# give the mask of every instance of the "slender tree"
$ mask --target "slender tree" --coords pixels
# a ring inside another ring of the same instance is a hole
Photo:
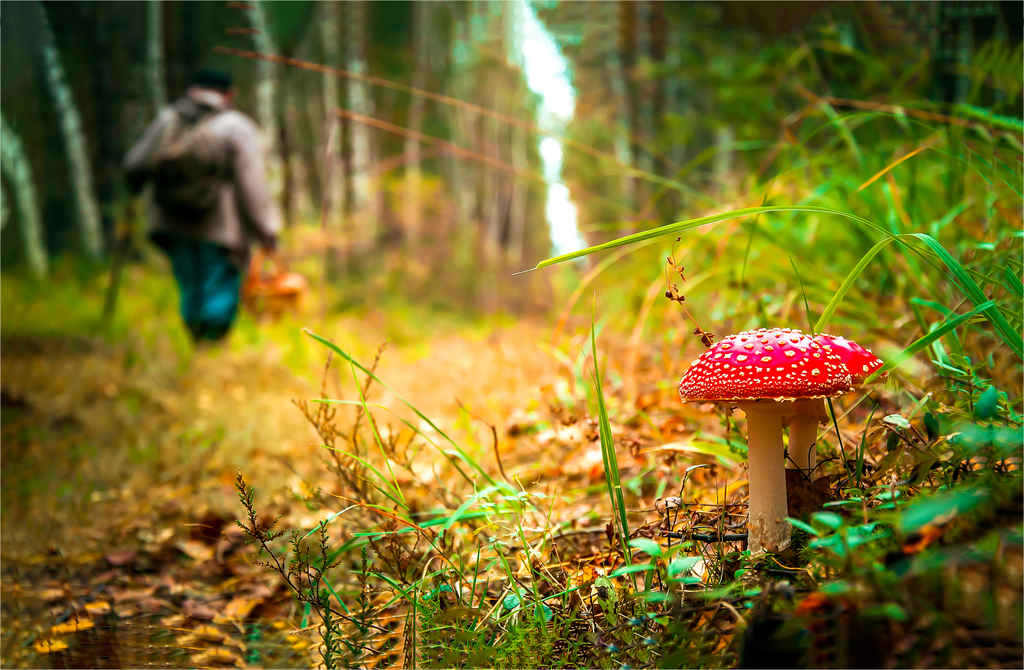
[[[100,222],[99,210],[93,185],[93,177],[80,118],[70,88],[67,84],[56,43],[45,9],[41,4],[37,4],[42,27],[41,42],[46,78],[55,103],[69,157],[71,174],[78,215],[78,221],[85,249],[91,258],[99,258],[103,251],[103,240]]]
[[[325,227],[330,224],[332,212],[338,219],[344,208],[344,177],[340,157],[341,144],[337,135],[336,129],[340,121],[336,113],[339,103],[339,89],[337,75],[329,71],[323,73],[322,84],[323,117],[321,122],[323,147],[323,180],[320,206],[324,208],[322,221]],[[342,5],[338,2],[324,2],[318,7],[321,13],[319,22],[324,64],[331,68],[338,68],[341,64],[339,49],[340,37],[339,27],[342,20],[341,9]]]
[[[279,190],[282,176],[281,162],[277,152],[278,142],[278,132],[275,101],[277,97],[277,64],[270,60],[260,59],[259,64],[260,79],[257,88],[257,116],[267,144],[268,163],[275,190]],[[258,51],[269,56],[277,53],[267,19],[263,0],[255,0],[246,14],[252,23],[254,43]]]
[[[523,265],[526,245],[528,201],[529,193],[528,184],[521,178],[511,179],[511,190],[509,210],[509,254],[512,265],[517,268]],[[528,160],[528,144],[530,137],[522,127],[518,126],[512,129],[512,164],[516,170],[524,172],[529,169]]]
[[[37,277],[44,277],[47,271],[47,257],[43,242],[40,218],[30,166],[20,139],[8,125],[5,119],[0,114],[0,165],[13,190],[17,206],[17,219],[20,223],[20,230],[25,253],[25,257],[32,272]]]
[[[374,107],[369,88],[358,76],[367,73],[367,54],[368,4],[361,0],[354,0],[343,5],[347,11],[346,24],[346,69],[355,76],[348,79],[347,92],[350,111],[367,116],[374,116]],[[361,123],[350,123],[350,146],[353,176],[351,210],[365,215],[366,221],[365,231],[359,231],[372,244],[376,237],[378,217],[377,208],[378,200],[371,191],[371,178],[370,171],[374,160],[373,149],[373,138],[370,127]]]
[[[421,225],[421,201],[422,183],[421,144],[414,135],[410,133],[405,142],[405,150],[407,165],[405,176],[405,222],[408,240],[415,246],[419,237]],[[429,63],[428,39],[430,34],[431,2],[413,2],[413,71],[412,86],[418,89],[425,89]],[[423,96],[415,95],[410,102],[408,126],[415,134],[422,131],[425,103]]]
[[[147,9],[146,78],[149,96],[155,111],[158,111],[166,105],[167,100],[164,80],[162,0],[148,0]]]

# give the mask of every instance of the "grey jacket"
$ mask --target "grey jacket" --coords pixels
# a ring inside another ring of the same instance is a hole
[[[155,205],[150,223],[150,233],[155,237],[165,234],[179,235],[203,239],[227,247],[239,264],[246,265],[250,246],[254,241],[271,250],[275,246],[280,227],[280,219],[272,198],[266,176],[263,142],[257,125],[242,113],[228,108],[224,97],[216,91],[192,88],[187,95],[163,110],[125,157],[124,168],[129,186],[139,191],[152,176],[155,153],[160,147],[163,134],[174,123],[176,113],[189,120],[211,110],[220,110],[217,114],[203,121],[202,131],[209,134],[208,148],[221,157],[229,175],[220,188],[217,206],[199,221],[183,221]]]

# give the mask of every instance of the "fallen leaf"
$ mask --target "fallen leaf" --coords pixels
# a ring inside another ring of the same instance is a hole
[[[36,641],[34,648],[37,653],[46,654],[62,651],[68,648],[67,643],[62,640],[54,638],[55,639],[44,639]]]
[[[940,525],[928,524],[921,528],[918,532],[912,535],[910,540],[903,545],[902,550],[904,554],[915,554],[922,551],[942,536],[943,529]]]
[[[51,633],[56,635],[77,632],[93,628],[95,624],[90,618],[84,617],[76,617],[64,623],[56,625],[51,627]]]
[[[203,624],[194,629],[193,634],[203,640],[213,642],[222,642],[228,637],[224,632],[213,626],[208,624]]]
[[[213,608],[199,601],[193,599],[189,599],[184,602],[182,606],[182,610],[186,616],[193,619],[207,621],[212,620],[217,616],[217,611]]]
[[[206,544],[196,540],[185,540],[175,544],[176,547],[191,558],[199,562],[204,562],[213,558],[214,554],[214,549]]]
[[[88,582],[92,585],[97,585],[109,582],[116,578],[120,573],[120,571],[112,569],[99,574],[93,578]]]
[[[186,619],[183,614],[173,614],[160,619],[160,624],[167,628],[178,628],[184,625]]]
[[[199,654],[195,654],[191,658],[192,663],[198,666],[209,666],[211,665],[244,667],[244,661],[236,654],[230,650],[218,648],[205,651]]]
[[[264,597],[251,597],[244,595],[233,598],[226,606],[222,614],[218,614],[215,618],[215,622],[222,622],[236,620],[240,621],[245,619],[257,605],[264,601]]]
[[[84,608],[89,614],[96,615],[104,615],[110,613],[112,609],[110,603],[106,601],[93,601],[85,604]]]
[[[110,589],[111,596],[115,602],[137,601],[149,597],[155,592],[156,585],[133,589],[129,588],[124,589],[116,588]]]
[[[174,609],[174,606],[166,600],[160,598],[150,597],[151,598],[146,598],[138,602],[138,607],[142,610],[149,613],[156,613],[162,610],[169,610]]]
[[[66,590],[59,588],[50,588],[42,590],[38,593],[38,597],[45,602],[49,602],[64,598],[66,595]]]
[[[107,562],[114,566],[123,566],[128,565],[134,562],[137,556],[137,552],[132,549],[123,549],[110,552],[105,555]]]

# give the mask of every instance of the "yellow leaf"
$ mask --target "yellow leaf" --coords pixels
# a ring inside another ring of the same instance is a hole
[[[34,648],[37,653],[43,654],[47,654],[64,650],[68,648],[67,643],[59,639],[44,639],[36,641]]]
[[[42,590],[38,593],[38,597],[42,600],[46,602],[57,600],[65,597],[65,591],[60,588],[50,588]]]
[[[185,616],[181,614],[174,614],[162,618],[160,621],[161,625],[167,628],[179,628],[185,624]]]
[[[109,602],[103,601],[93,601],[95,602],[86,603],[84,607],[87,612],[94,615],[102,615],[110,613],[112,608]]]
[[[243,667],[244,663],[238,655],[226,649],[217,648],[205,651],[201,653],[193,655],[191,658],[192,663],[198,666],[221,665],[233,665],[239,667]]]
[[[201,542],[194,540],[186,540],[176,544],[176,547],[191,558],[199,562],[204,562],[213,558],[214,554],[214,548]]]
[[[243,620],[250,614],[254,607],[262,602],[263,598],[251,598],[243,596],[237,596],[230,601],[225,607],[223,613],[215,618],[215,622],[221,622],[235,620]]]
[[[75,618],[61,624],[51,627],[51,633],[57,635],[61,634],[77,632],[90,629],[94,627],[94,623],[90,618]]]
[[[194,629],[194,634],[203,640],[215,642],[223,642],[227,637],[225,633],[212,625],[204,624]]]

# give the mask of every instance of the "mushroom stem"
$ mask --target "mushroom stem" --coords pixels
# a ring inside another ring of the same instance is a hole
[[[745,403],[740,406],[746,414],[749,434],[748,441],[749,474],[748,478],[749,500],[748,546],[753,553],[764,551],[781,552],[789,545],[790,528],[785,519],[788,513],[785,468],[783,457],[782,426],[783,415],[776,409],[775,404]]]
[[[789,421],[789,460],[787,464],[808,473],[815,468],[815,447],[819,422],[827,417],[823,400],[818,398],[797,401],[794,405],[795,413]]]

